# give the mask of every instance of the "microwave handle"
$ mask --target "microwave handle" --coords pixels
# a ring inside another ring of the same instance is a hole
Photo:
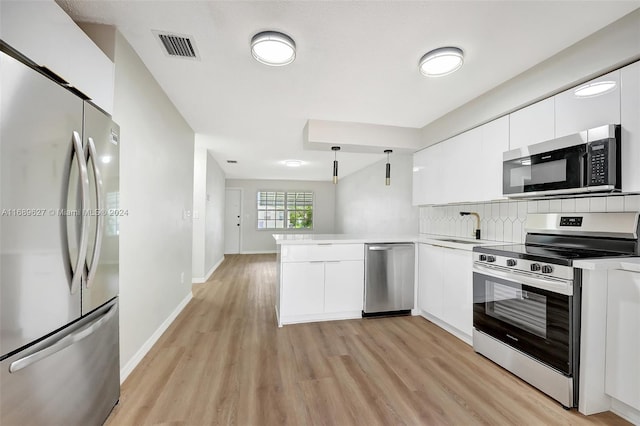
[[[581,155],[580,168],[581,182],[580,187],[584,188],[589,185],[588,166],[589,158],[589,154],[588,143],[586,146],[586,150],[582,156]]]

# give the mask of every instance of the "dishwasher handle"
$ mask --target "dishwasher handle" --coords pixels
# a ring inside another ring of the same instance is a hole
[[[368,246],[368,250],[371,251],[385,251],[392,250],[393,247],[391,246]]]

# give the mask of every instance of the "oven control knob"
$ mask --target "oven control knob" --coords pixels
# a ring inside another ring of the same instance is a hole
[[[506,263],[507,265],[508,266],[513,267],[511,266],[516,266],[517,262],[515,259],[507,259]]]
[[[542,269],[542,273],[547,274],[551,273],[553,272],[553,268],[549,265],[543,265],[541,271]]]
[[[485,261],[487,260],[487,256],[483,254],[479,255],[479,260],[481,261]]]
[[[533,273],[534,272],[540,271],[541,267],[540,264],[536,263],[534,263],[530,265],[530,269]]]
[[[497,261],[495,260],[497,259],[493,256],[487,256],[487,257],[486,261],[490,263]]]

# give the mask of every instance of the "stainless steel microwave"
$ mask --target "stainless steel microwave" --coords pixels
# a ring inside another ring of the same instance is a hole
[[[621,191],[621,158],[620,125],[606,125],[568,136],[508,151],[503,154],[503,195],[510,197],[535,197],[539,196]]]

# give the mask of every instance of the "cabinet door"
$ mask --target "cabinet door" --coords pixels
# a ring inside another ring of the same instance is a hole
[[[442,198],[443,194],[442,179],[442,144],[436,144],[414,154],[413,181],[413,205],[417,205],[438,204],[443,203]]]
[[[477,127],[461,134],[456,137],[454,143],[450,148],[450,163],[447,164],[451,172],[450,178],[445,185],[450,184],[447,191],[451,198],[449,202],[467,202],[478,201],[482,199],[481,191],[485,181],[484,168],[481,161],[482,135],[482,127]]]
[[[640,61],[626,67],[621,70],[621,103],[622,157],[622,191],[627,192],[640,192],[640,153]]]
[[[502,166],[503,153],[509,149],[509,117],[506,116],[481,126],[482,138],[481,153],[479,159],[476,160],[477,168],[474,173],[477,179],[471,179],[479,183],[476,189],[478,195],[476,200],[480,201],[495,200],[503,198],[502,191],[503,179]]]
[[[0,27],[2,31],[0,38],[34,62],[51,70],[90,97],[93,103],[111,114],[113,110],[114,88],[114,64],[71,18],[55,2],[4,1],[0,2]]]
[[[325,262],[325,300],[324,313],[351,312],[362,311],[363,307],[364,277],[364,261],[336,261],[336,262]]]
[[[619,124],[621,119],[620,112],[620,71],[617,70],[581,85],[570,89],[555,96],[555,138],[577,133],[581,131],[608,124]],[[608,91],[597,95],[580,97],[576,95],[576,90],[588,84],[602,84],[606,82],[611,82],[616,85]]]
[[[616,270],[611,270],[609,274],[608,285],[607,311],[606,352],[605,392],[611,396],[636,409],[640,409],[640,362],[638,362],[640,351],[640,273]]]
[[[281,316],[316,314],[324,312],[324,262],[296,262],[294,263],[282,263],[282,270]]]
[[[555,134],[555,115],[554,98],[552,97],[538,102],[515,112],[509,115],[509,149],[514,149],[553,139]]]
[[[470,336],[472,331],[472,253],[468,251],[442,248],[443,254],[443,261],[441,264],[444,270],[442,287],[443,307],[442,319],[459,330]]]
[[[418,244],[419,265],[418,288],[418,303],[419,309],[436,317],[442,318],[443,298],[442,280],[443,278],[443,265],[442,258],[444,249],[426,244]]]
[[[429,154],[428,150],[431,148],[427,148],[415,153],[413,156],[413,177],[412,179],[413,183],[412,190],[412,204],[415,206],[427,204],[427,194],[428,196],[426,175],[428,167],[428,158]]]

